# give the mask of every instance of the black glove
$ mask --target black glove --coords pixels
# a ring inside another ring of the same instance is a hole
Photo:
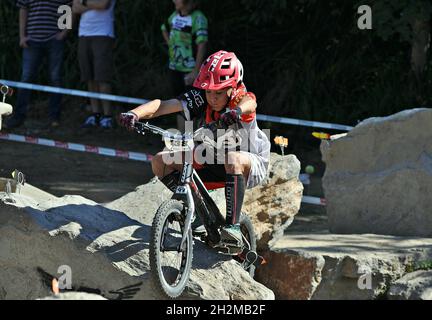
[[[119,118],[119,123],[123,126],[130,131],[132,131],[134,128],[135,123],[139,120],[139,117],[134,113],[130,111],[126,113],[121,113],[120,117]]]
[[[238,107],[236,107],[236,108],[228,110],[224,113],[221,115],[220,120],[224,126],[228,128],[230,126],[236,123],[239,123],[241,118],[242,110]]]

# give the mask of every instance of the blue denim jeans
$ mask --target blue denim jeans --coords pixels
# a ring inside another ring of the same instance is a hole
[[[21,80],[22,82],[33,83],[37,78],[40,65],[44,62],[44,58],[48,57],[48,66],[51,85],[57,87],[61,87],[62,83],[62,72],[64,48],[64,40],[59,40],[53,39],[45,42],[27,41],[28,47],[23,49],[22,73]],[[27,108],[31,98],[31,90],[19,90],[15,112],[18,117],[26,118]],[[50,120],[59,120],[61,111],[61,102],[62,96],[59,94],[51,94],[49,104],[49,116]]]

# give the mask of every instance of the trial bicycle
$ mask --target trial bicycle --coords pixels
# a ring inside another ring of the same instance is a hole
[[[160,205],[154,217],[151,230],[150,249],[150,264],[152,281],[161,292],[170,298],[177,298],[183,293],[188,283],[192,265],[194,239],[191,224],[198,216],[207,231],[201,238],[206,244],[224,254],[233,256],[253,278],[257,266],[265,263],[264,259],[256,253],[256,237],[252,223],[249,217],[242,212],[240,219],[240,226],[243,239],[243,248],[234,248],[220,242],[220,230],[225,224],[225,219],[212,198],[205,184],[200,178],[191,161],[183,161],[182,169],[179,182],[171,198]],[[147,123],[137,122],[134,126],[136,132],[143,134],[150,132],[162,136],[167,148],[172,151],[192,151],[197,140],[206,141],[203,133],[206,128],[213,132],[220,127],[217,122],[200,128],[193,133],[179,134],[168,131]],[[213,185],[211,189],[223,188],[225,185],[221,184],[217,186]]]

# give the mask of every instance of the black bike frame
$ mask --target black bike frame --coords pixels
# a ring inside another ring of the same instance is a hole
[[[218,243],[220,240],[219,228],[225,224],[225,220],[219,209],[214,201],[197,173],[193,168],[192,164],[185,162],[183,166],[182,174],[176,191],[173,196],[173,198],[184,202],[189,211],[192,205],[190,202],[192,198],[195,213],[202,221],[207,231],[208,236],[207,238],[213,243]],[[190,226],[190,224],[186,218],[185,227],[185,234],[187,233]],[[188,196],[189,191],[192,197]]]
[[[207,239],[214,244],[219,243],[220,237],[219,228],[225,224],[225,220],[209,193],[204,184],[194,169],[192,164],[185,161],[181,173],[181,178],[172,198],[183,202],[186,208],[183,234],[180,249],[185,245],[187,237],[191,227],[192,218],[195,214],[199,216],[204,224],[208,234]],[[151,125],[147,123],[135,123],[135,130],[143,135],[145,129],[159,135],[170,138],[183,143],[194,137],[190,136],[188,137],[171,133],[163,129]]]

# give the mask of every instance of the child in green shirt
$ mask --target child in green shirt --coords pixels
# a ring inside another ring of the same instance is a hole
[[[191,88],[194,81],[199,72],[199,69],[205,58],[206,54],[206,47],[208,39],[208,22],[205,16],[198,8],[198,0],[172,0],[175,6],[175,10],[161,27],[163,36],[168,46],[169,52],[169,70],[172,89],[175,96],[180,94]],[[177,117],[178,129],[184,131],[184,119]]]

